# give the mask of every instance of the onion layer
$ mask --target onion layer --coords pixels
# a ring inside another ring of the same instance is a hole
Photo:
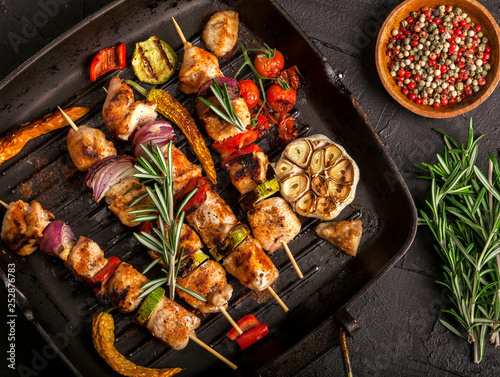
[[[66,260],[67,257],[72,248],[76,245],[77,240],[70,227],[61,220],[55,220],[46,227],[43,232],[43,237],[40,244],[40,250],[45,253]]]
[[[232,101],[240,97],[239,87],[237,82],[235,79],[226,77],[216,77],[218,78],[211,79],[203,84],[197,93],[197,97],[195,105],[195,111],[200,118],[210,108],[198,99],[201,97],[218,106],[218,101],[213,94],[210,88],[213,84],[213,80],[215,80],[219,86],[223,87],[223,83],[226,83],[227,88],[230,100]]]
[[[133,157],[125,155],[118,156],[110,156],[93,165],[87,174],[85,180],[85,185],[88,191],[92,194],[93,198],[96,202],[100,201],[114,185],[131,176],[137,171],[134,166],[135,159]]]
[[[157,145],[161,148],[165,147],[169,142],[175,138],[175,133],[172,127],[170,122],[164,121],[153,121],[141,127],[136,133],[133,139],[133,149],[135,157],[145,156],[146,154],[141,146],[142,145],[147,146],[151,142],[155,145]]]

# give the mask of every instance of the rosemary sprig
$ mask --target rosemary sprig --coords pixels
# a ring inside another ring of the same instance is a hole
[[[419,224],[428,225],[437,241],[436,250],[443,262],[443,281],[437,282],[447,288],[453,307],[442,311],[454,318],[453,323],[443,319],[439,320],[448,330],[473,344],[474,362],[479,363],[483,356],[487,336],[498,345],[499,338],[500,310],[500,237],[498,233],[500,226],[500,170],[497,159],[493,155],[489,154],[489,173],[487,178],[476,165],[478,153],[478,142],[482,136],[474,138],[471,118],[466,146],[458,144],[449,134],[438,130],[444,137],[445,147],[444,152],[437,156],[439,162],[434,165],[423,163],[415,166],[429,174],[423,177],[431,181],[430,199],[426,201],[426,208],[420,210]]]
[[[218,84],[215,79],[212,78],[213,84],[210,88],[222,108],[222,110],[212,103],[201,97],[197,98],[206,105],[217,115],[222,119],[227,122],[238,128],[241,131],[245,133],[246,129],[240,118],[237,115],[231,102],[227,88],[226,82],[224,83],[222,88]]]
[[[146,267],[143,273],[148,271],[161,260],[168,269],[166,277],[153,280],[145,284],[139,297],[145,297],[157,287],[167,283],[169,287],[169,298],[174,299],[176,286],[202,300],[206,299],[194,291],[176,285],[177,274],[183,253],[183,247],[178,256],[179,263],[175,263],[178,252],[181,232],[185,214],[183,208],[196,192],[196,189],[189,193],[175,212],[174,207],[174,195],[173,178],[171,169],[172,163],[172,141],[168,145],[166,162],[161,148],[151,143],[147,147],[142,146],[148,157],[139,157],[135,168],[139,171],[133,176],[146,180],[142,183],[154,182],[153,187],[146,186],[147,194],[150,199],[150,204],[136,205],[144,199],[143,195],[130,204],[139,208],[130,212],[136,214],[135,222],[157,221],[159,229],[153,228],[152,235],[146,232],[134,233],[135,238],[143,245],[160,256]]]

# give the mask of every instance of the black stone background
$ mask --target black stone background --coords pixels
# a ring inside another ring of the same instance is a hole
[[[444,129],[460,140],[465,140],[469,116],[474,118],[476,133],[487,134],[479,146],[483,159],[488,151],[498,154],[500,136],[498,126],[500,90],[496,90],[483,105],[467,114],[448,120],[435,120],[423,118],[404,109],[386,93],[377,75],[374,60],[374,47],[378,32],[385,18],[399,1],[395,0],[354,0],[344,1],[322,0],[278,0],[326,57],[337,74],[341,75],[345,85],[357,98],[404,177],[418,205],[425,196],[426,184],[417,178],[412,164],[423,161],[433,161],[434,155],[442,150],[441,139],[431,128]],[[434,282],[440,278],[439,260],[433,250],[431,237],[425,229],[419,229],[415,241],[404,257],[372,288],[361,297],[349,310],[362,328],[348,343],[355,376],[412,376],[499,376],[500,352],[488,344],[483,362],[478,365],[472,363],[471,347],[464,341],[447,332],[437,321],[442,317],[441,310],[447,306],[446,291]],[[19,65],[56,37],[111,1],[107,0],[0,0],[0,79],[4,78]],[[63,362],[49,352],[45,341],[24,317],[20,316],[17,323],[17,366],[22,364],[34,370],[33,376],[72,376]],[[339,349],[335,348],[304,366],[296,376],[343,376],[343,368]],[[3,322],[0,326],[0,376],[11,375],[5,365],[5,337],[6,327]],[[500,22],[500,2],[496,0],[481,0],[496,20]],[[0,288],[0,305],[3,321],[7,298],[5,290]],[[22,33],[29,23],[38,23],[35,32]],[[16,44],[9,40],[9,32],[24,38]]]

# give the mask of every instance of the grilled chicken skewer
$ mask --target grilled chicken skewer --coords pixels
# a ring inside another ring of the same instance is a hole
[[[179,90],[186,94],[196,93],[204,83],[213,78],[223,76],[218,63],[217,57],[212,54],[211,53],[193,45],[185,38],[181,29],[173,17],[172,17],[175,27],[184,46],[184,58],[179,73]]]
[[[216,248],[227,240],[232,230],[241,225],[231,209],[227,204],[218,194],[207,180],[197,184],[200,194],[205,199],[188,208],[186,218],[188,222],[200,235],[204,243],[210,248]],[[269,258],[264,252],[258,241],[249,236],[231,251],[222,263],[226,271],[238,279],[242,285],[250,289],[258,291],[269,290],[274,297],[275,293],[270,286],[279,277],[279,272]],[[286,312],[288,309],[282,301],[277,300]],[[186,207],[190,206],[189,201]]]
[[[67,146],[71,159],[79,171],[87,171],[92,165],[106,157],[116,155],[117,152],[113,142],[109,141],[101,130],[85,125],[78,127],[64,111],[58,106],[58,108],[64,117],[73,128],[68,132],[67,141]]]
[[[235,47],[238,39],[238,28],[239,22],[238,17],[238,13],[234,11],[221,11],[223,12],[218,12],[211,16],[204,29],[202,35],[202,39],[205,45],[213,54],[219,58],[223,57]]]
[[[303,275],[287,245],[300,231],[301,227],[300,221],[293,211],[289,204],[282,197],[275,197],[266,199],[247,212],[248,220],[254,234],[261,244],[263,248],[271,254],[280,249],[284,248],[299,278],[303,278]]]
[[[233,319],[229,315],[226,310],[227,303],[231,297],[233,289],[231,285],[227,283],[225,270],[220,264],[212,260],[204,259],[208,257],[200,250],[204,246],[197,234],[186,224],[182,224],[179,246],[180,249],[184,248],[183,258],[181,262],[177,279],[177,284],[198,293],[206,298],[206,302],[202,301],[180,289],[176,290],[178,295],[194,308],[205,314],[219,312],[221,312],[241,336],[243,332]],[[143,231],[150,233],[152,224],[149,222],[141,226]],[[152,259],[157,259],[158,255],[154,252],[150,250],[148,253]],[[161,260],[159,264],[163,264]]]
[[[139,306],[143,299],[139,297],[143,285],[150,280],[129,264],[114,257],[107,259],[99,245],[90,239],[82,236],[71,250],[64,263],[77,279],[92,286],[94,290],[102,295],[109,297],[114,307],[122,313],[131,313]],[[196,337],[195,330],[200,324],[199,318],[174,302],[163,296],[146,320],[145,325],[154,336],[175,350],[184,349],[190,339],[209,351],[223,361],[234,370],[237,366],[212,349]],[[24,207],[22,200],[8,205],[4,201],[0,203],[8,209],[3,222],[8,223],[13,217],[17,207]],[[36,207],[42,210],[36,212],[32,219],[43,223],[46,216],[45,212],[38,203],[34,202]],[[38,243],[39,238],[37,234],[28,236],[33,239],[28,244]],[[115,267],[108,267],[111,263]],[[4,239],[4,231],[1,238]]]

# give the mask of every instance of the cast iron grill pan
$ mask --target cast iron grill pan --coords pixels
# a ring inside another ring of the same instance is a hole
[[[285,254],[279,250],[270,257],[281,272],[275,288],[291,310],[286,315],[273,299],[258,305],[233,277],[227,276],[234,289],[229,311],[235,319],[252,312],[270,326],[270,335],[243,352],[224,335],[231,328],[222,315],[206,315],[197,333],[198,337],[240,366],[235,375],[289,375],[335,344],[332,318],[338,317],[349,330],[357,327],[345,309],[400,258],[411,244],[416,230],[416,213],[409,193],[401,177],[353,96],[344,88],[321,54],[278,4],[271,0],[245,1],[117,1],[79,24],[37,54],[0,84],[0,133],[62,106],[88,106],[92,111],[78,123],[103,128],[101,111],[109,81],[117,72],[111,73],[94,83],[87,78],[90,62],[97,50],[122,42],[126,43],[128,62],[132,54],[134,43],[155,34],[173,47],[182,61],[182,47],[171,20],[174,15],[190,42],[201,47],[200,35],[206,21],[217,10],[235,9],[240,15],[240,41],[250,47],[259,47],[264,42],[281,50],[287,59],[286,66],[297,65],[305,79],[294,111],[302,136],[320,133],[343,145],[360,167],[361,177],[354,202],[341,213],[340,220],[360,211],[366,232],[357,258],[341,256],[334,247],[315,236],[314,229],[319,220],[302,218],[303,229],[290,246],[305,276],[299,281]],[[106,256],[116,255],[141,270],[149,263],[146,254],[132,236],[133,230],[122,225],[103,203],[98,206],[83,189],[84,174],[73,167],[66,148],[66,129],[50,133],[29,143],[19,155],[0,166],[0,194],[3,201],[36,200],[71,226],[77,237],[83,235],[92,238],[103,248]],[[98,355],[92,344],[91,329],[92,314],[108,306],[81,283],[77,282],[60,261],[37,252],[28,257],[18,257],[2,243],[1,270],[5,272],[7,263],[15,262],[19,304],[27,316],[51,344],[55,346],[77,376],[112,376],[117,375]],[[184,376],[213,375],[232,376],[236,373],[192,342],[182,351],[173,351],[154,339],[147,331],[131,323],[131,315],[115,314],[117,348],[137,364],[155,367],[182,367]],[[228,174],[218,170],[218,189],[241,220],[246,217],[237,203],[240,194],[231,186]],[[186,96],[179,92],[176,77],[163,87],[193,112],[194,96]],[[239,52],[221,62],[225,76],[232,76],[244,59]],[[178,131],[176,145],[194,162],[195,158],[182,134]],[[282,151],[273,151],[268,139],[258,142],[274,163]],[[125,79],[136,79],[129,65],[119,76]],[[116,142],[119,152],[130,153],[130,145]],[[150,278],[158,276],[158,270],[148,274]],[[220,161],[214,152],[216,165]]]

